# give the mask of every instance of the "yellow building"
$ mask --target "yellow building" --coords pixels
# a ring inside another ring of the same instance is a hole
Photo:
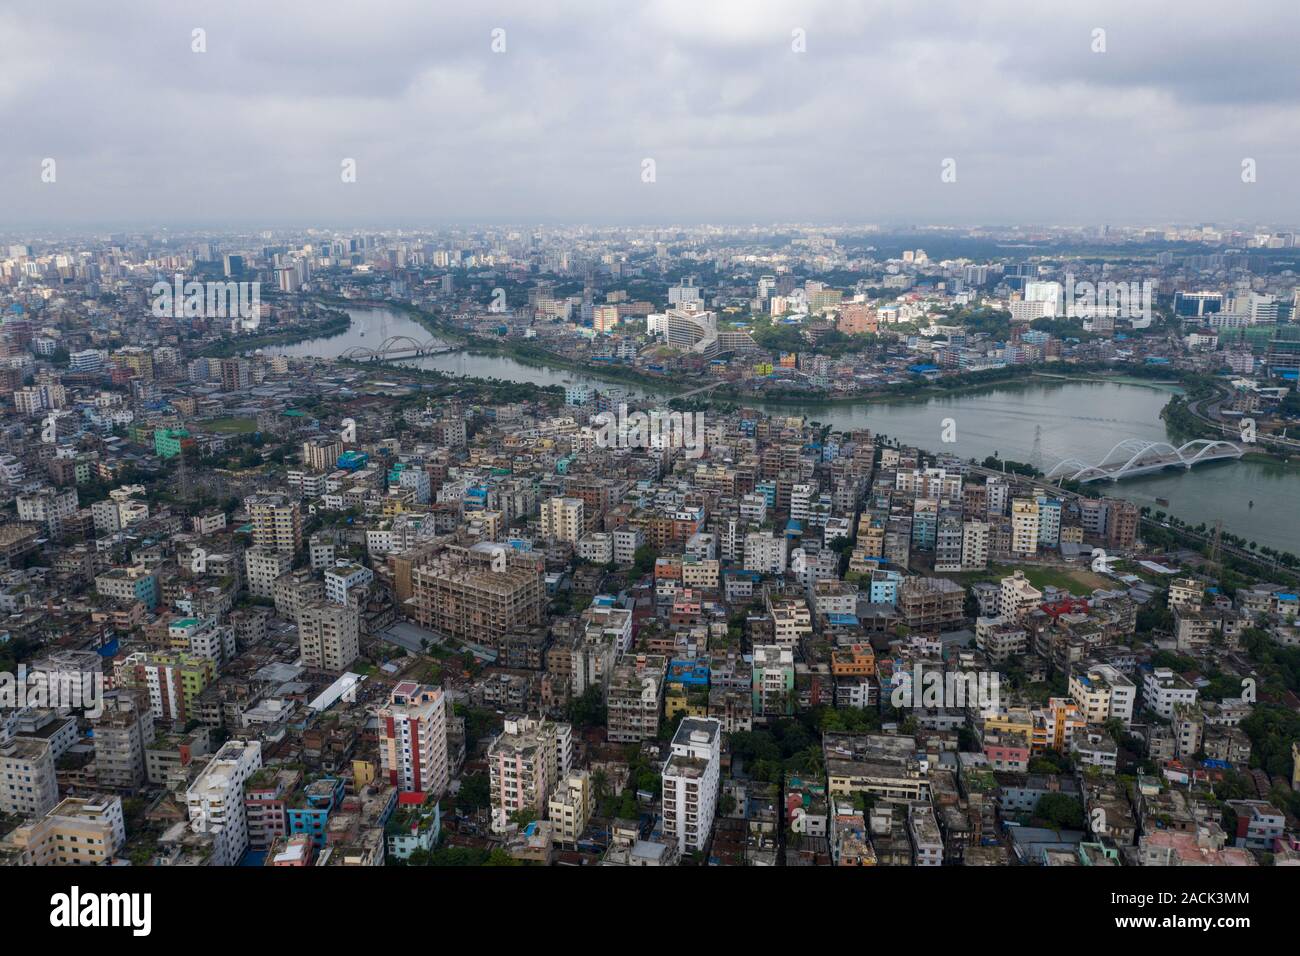
[[[104,865],[114,858],[125,842],[124,821],[121,800],[118,796],[96,795],[88,798],[66,798],[39,820],[19,826],[0,845],[0,862],[8,856],[15,864],[33,866]]]

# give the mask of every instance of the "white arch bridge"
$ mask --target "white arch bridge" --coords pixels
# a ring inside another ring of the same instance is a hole
[[[397,359],[404,359],[455,351],[456,347],[435,338],[422,342],[412,337],[404,335],[389,336],[375,349],[362,346],[354,346],[340,353],[339,359],[362,361],[391,361]]]
[[[1242,448],[1228,441],[1207,439],[1195,439],[1177,447],[1168,443],[1131,438],[1118,442],[1097,464],[1090,464],[1075,458],[1069,458],[1057,464],[1044,476],[1049,480],[1060,478],[1084,483],[1105,479],[1116,481],[1129,477],[1156,472],[1172,467],[1190,468],[1204,462],[1241,458],[1244,453]]]

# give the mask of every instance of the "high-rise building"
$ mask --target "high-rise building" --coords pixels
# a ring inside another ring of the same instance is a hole
[[[389,783],[403,792],[422,794],[433,799],[441,797],[449,784],[446,702],[443,689],[403,680],[393,688],[388,703],[378,709],[381,764]]]
[[[508,828],[512,817],[526,813],[540,819],[546,810],[549,796],[559,782],[568,776],[572,759],[572,737],[570,725],[520,716],[510,716],[505,719],[503,732],[490,743],[487,756],[490,778],[492,825],[494,831],[500,832]]]
[[[664,768],[662,776],[663,811],[663,828],[665,833],[675,837],[682,852],[702,850],[707,844],[712,828],[717,801],[720,772],[720,741],[722,730],[721,722],[714,718],[687,717],[682,720],[671,742],[672,753]]]
[[[540,562],[537,558],[501,547],[478,546],[470,549],[448,548],[411,572],[412,605],[417,622],[422,626],[463,639],[492,646],[517,625],[533,625],[542,623],[545,604],[545,595]]]
[[[299,503],[282,494],[257,494],[244,499],[252,524],[252,542],[254,546],[289,554],[295,554],[302,548],[303,522]]]
[[[133,790],[144,785],[146,781],[146,761],[145,750],[154,739],[154,725],[153,712],[128,697],[121,697],[105,706],[103,713],[93,721],[96,770],[96,778],[100,786],[112,789]]]
[[[1012,520],[1012,553],[1020,555],[1036,555],[1039,541],[1039,512],[1037,500],[1029,498],[1015,498],[1012,502],[1011,514]]]
[[[213,840],[211,864],[217,866],[233,866],[239,863],[249,845],[249,837],[244,792],[245,783],[261,766],[261,743],[256,740],[230,740],[225,743],[195,779],[185,794],[191,829],[196,833],[210,835]]]
[[[980,520],[972,520],[963,522],[962,531],[962,552],[961,561],[963,570],[984,570],[988,565],[990,527],[987,522]]]
[[[310,669],[339,674],[346,670],[359,655],[360,621],[360,608],[327,601],[312,602],[302,608],[298,616],[299,645],[303,665]]]
[[[584,531],[584,501],[578,498],[554,497],[543,502],[541,509],[541,535],[576,544]]]
[[[314,471],[333,471],[337,466],[337,460],[344,450],[343,443],[336,439],[317,438],[304,441],[301,447],[301,454],[303,467]]]

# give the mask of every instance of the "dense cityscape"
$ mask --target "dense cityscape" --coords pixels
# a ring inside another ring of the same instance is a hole
[[[136,231],[9,235],[0,258],[4,410],[0,473],[0,862],[11,865],[336,867],[513,866],[1275,866],[1300,864],[1300,484],[1294,460],[1300,342],[1297,233],[1274,227],[833,227],[796,224],[761,227],[468,227],[415,230]]]

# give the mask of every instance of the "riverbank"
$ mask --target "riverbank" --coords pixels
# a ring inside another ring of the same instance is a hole
[[[201,350],[198,354],[203,357],[216,358],[230,357],[269,347],[290,345],[321,338],[329,338],[347,331],[351,324],[351,318],[345,311],[325,321],[307,326],[294,326],[282,331],[259,336],[229,339]]]

